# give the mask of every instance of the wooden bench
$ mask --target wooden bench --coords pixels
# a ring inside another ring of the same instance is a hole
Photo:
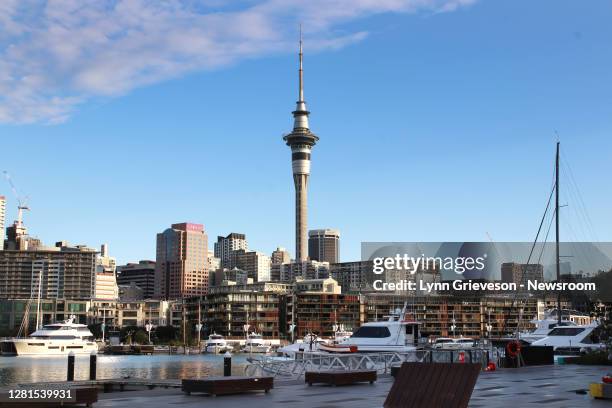
[[[351,371],[337,371],[307,372],[305,374],[305,381],[310,386],[315,383],[320,383],[329,384],[334,386],[341,385],[347,385],[362,382],[368,382],[371,384],[377,380],[377,374],[375,370],[355,370]]]
[[[473,390],[481,368],[480,364],[461,363],[408,363],[404,362],[401,366],[384,404],[384,408],[467,408]]]
[[[0,407],[5,408],[47,408],[63,406],[68,407],[78,405],[84,405],[88,407],[91,407],[93,403],[98,402],[98,389],[95,387],[76,387],[74,388],[70,388],[71,393],[74,393],[75,401],[71,402],[61,402],[57,400],[54,402],[50,401],[44,402],[43,401],[37,402],[28,402],[17,400],[7,402],[7,398],[3,398],[4,402],[0,402]],[[6,397],[6,395],[2,396]]]
[[[206,393],[213,396],[227,394],[234,394],[255,391],[263,391],[267,393],[273,388],[273,377],[254,377],[228,376],[226,377],[208,377],[204,379],[182,379],[182,391],[188,394],[188,395],[195,392],[200,393]]]

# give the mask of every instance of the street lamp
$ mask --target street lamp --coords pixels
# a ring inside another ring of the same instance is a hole
[[[145,330],[147,331],[148,335],[148,342],[150,345],[151,341],[151,331],[153,327],[153,326],[150,321],[145,325]]]
[[[195,328],[197,332],[197,340],[198,348],[199,352],[201,352],[200,348],[201,340],[201,332],[203,325],[199,321],[195,326]]]
[[[291,342],[294,343],[294,331],[296,327],[296,325],[295,324],[291,324],[289,328],[291,336]]]

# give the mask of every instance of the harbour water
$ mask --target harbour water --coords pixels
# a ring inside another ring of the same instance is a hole
[[[114,379],[126,377],[146,379],[172,379],[202,377],[223,374],[223,355],[201,354],[197,355],[133,355],[127,356],[97,355],[97,379]],[[28,356],[8,357],[0,357],[0,386],[14,385],[24,383],[55,381],[65,381],[67,374],[67,356]],[[87,380],[89,376],[89,356],[77,356],[75,367],[75,380]],[[243,375],[248,355],[234,354],[232,358],[232,375]]]

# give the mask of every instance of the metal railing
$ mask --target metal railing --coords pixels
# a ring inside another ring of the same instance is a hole
[[[249,376],[265,375],[287,379],[297,379],[303,376],[306,371],[365,370],[375,370],[380,374],[390,374],[392,366],[399,366],[404,362],[435,363],[479,363],[484,370],[491,360],[498,364],[499,354],[496,349],[477,349],[455,350],[424,349],[404,352],[354,353],[348,354],[296,353],[295,358],[284,358],[263,356],[259,358],[249,359],[249,363],[245,368],[245,374]]]

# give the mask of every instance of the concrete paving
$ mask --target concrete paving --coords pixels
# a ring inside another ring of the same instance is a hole
[[[212,397],[202,394],[185,395],[175,389],[156,389],[148,391],[132,391],[119,393],[99,394],[100,401],[94,405],[98,408],[115,407],[144,407],[151,408],[175,406],[187,407],[242,408],[264,408],[279,407],[312,408],[373,408],[382,406],[393,381],[392,377],[383,376],[374,385],[362,384],[340,387],[317,385],[310,387],[300,382],[282,383],[276,380],[275,387],[269,394],[255,393]],[[558,366],[531,367],[519,369],[508,369],[481,373],[470,401],[470,407],[526,407],[539,405],[546,407],[612,407],[609,401],[595,400],[587,394],[579,394],[576,390],[587,390],[589,382],[598,382],[612,367],[582,366],[567,365]]]

